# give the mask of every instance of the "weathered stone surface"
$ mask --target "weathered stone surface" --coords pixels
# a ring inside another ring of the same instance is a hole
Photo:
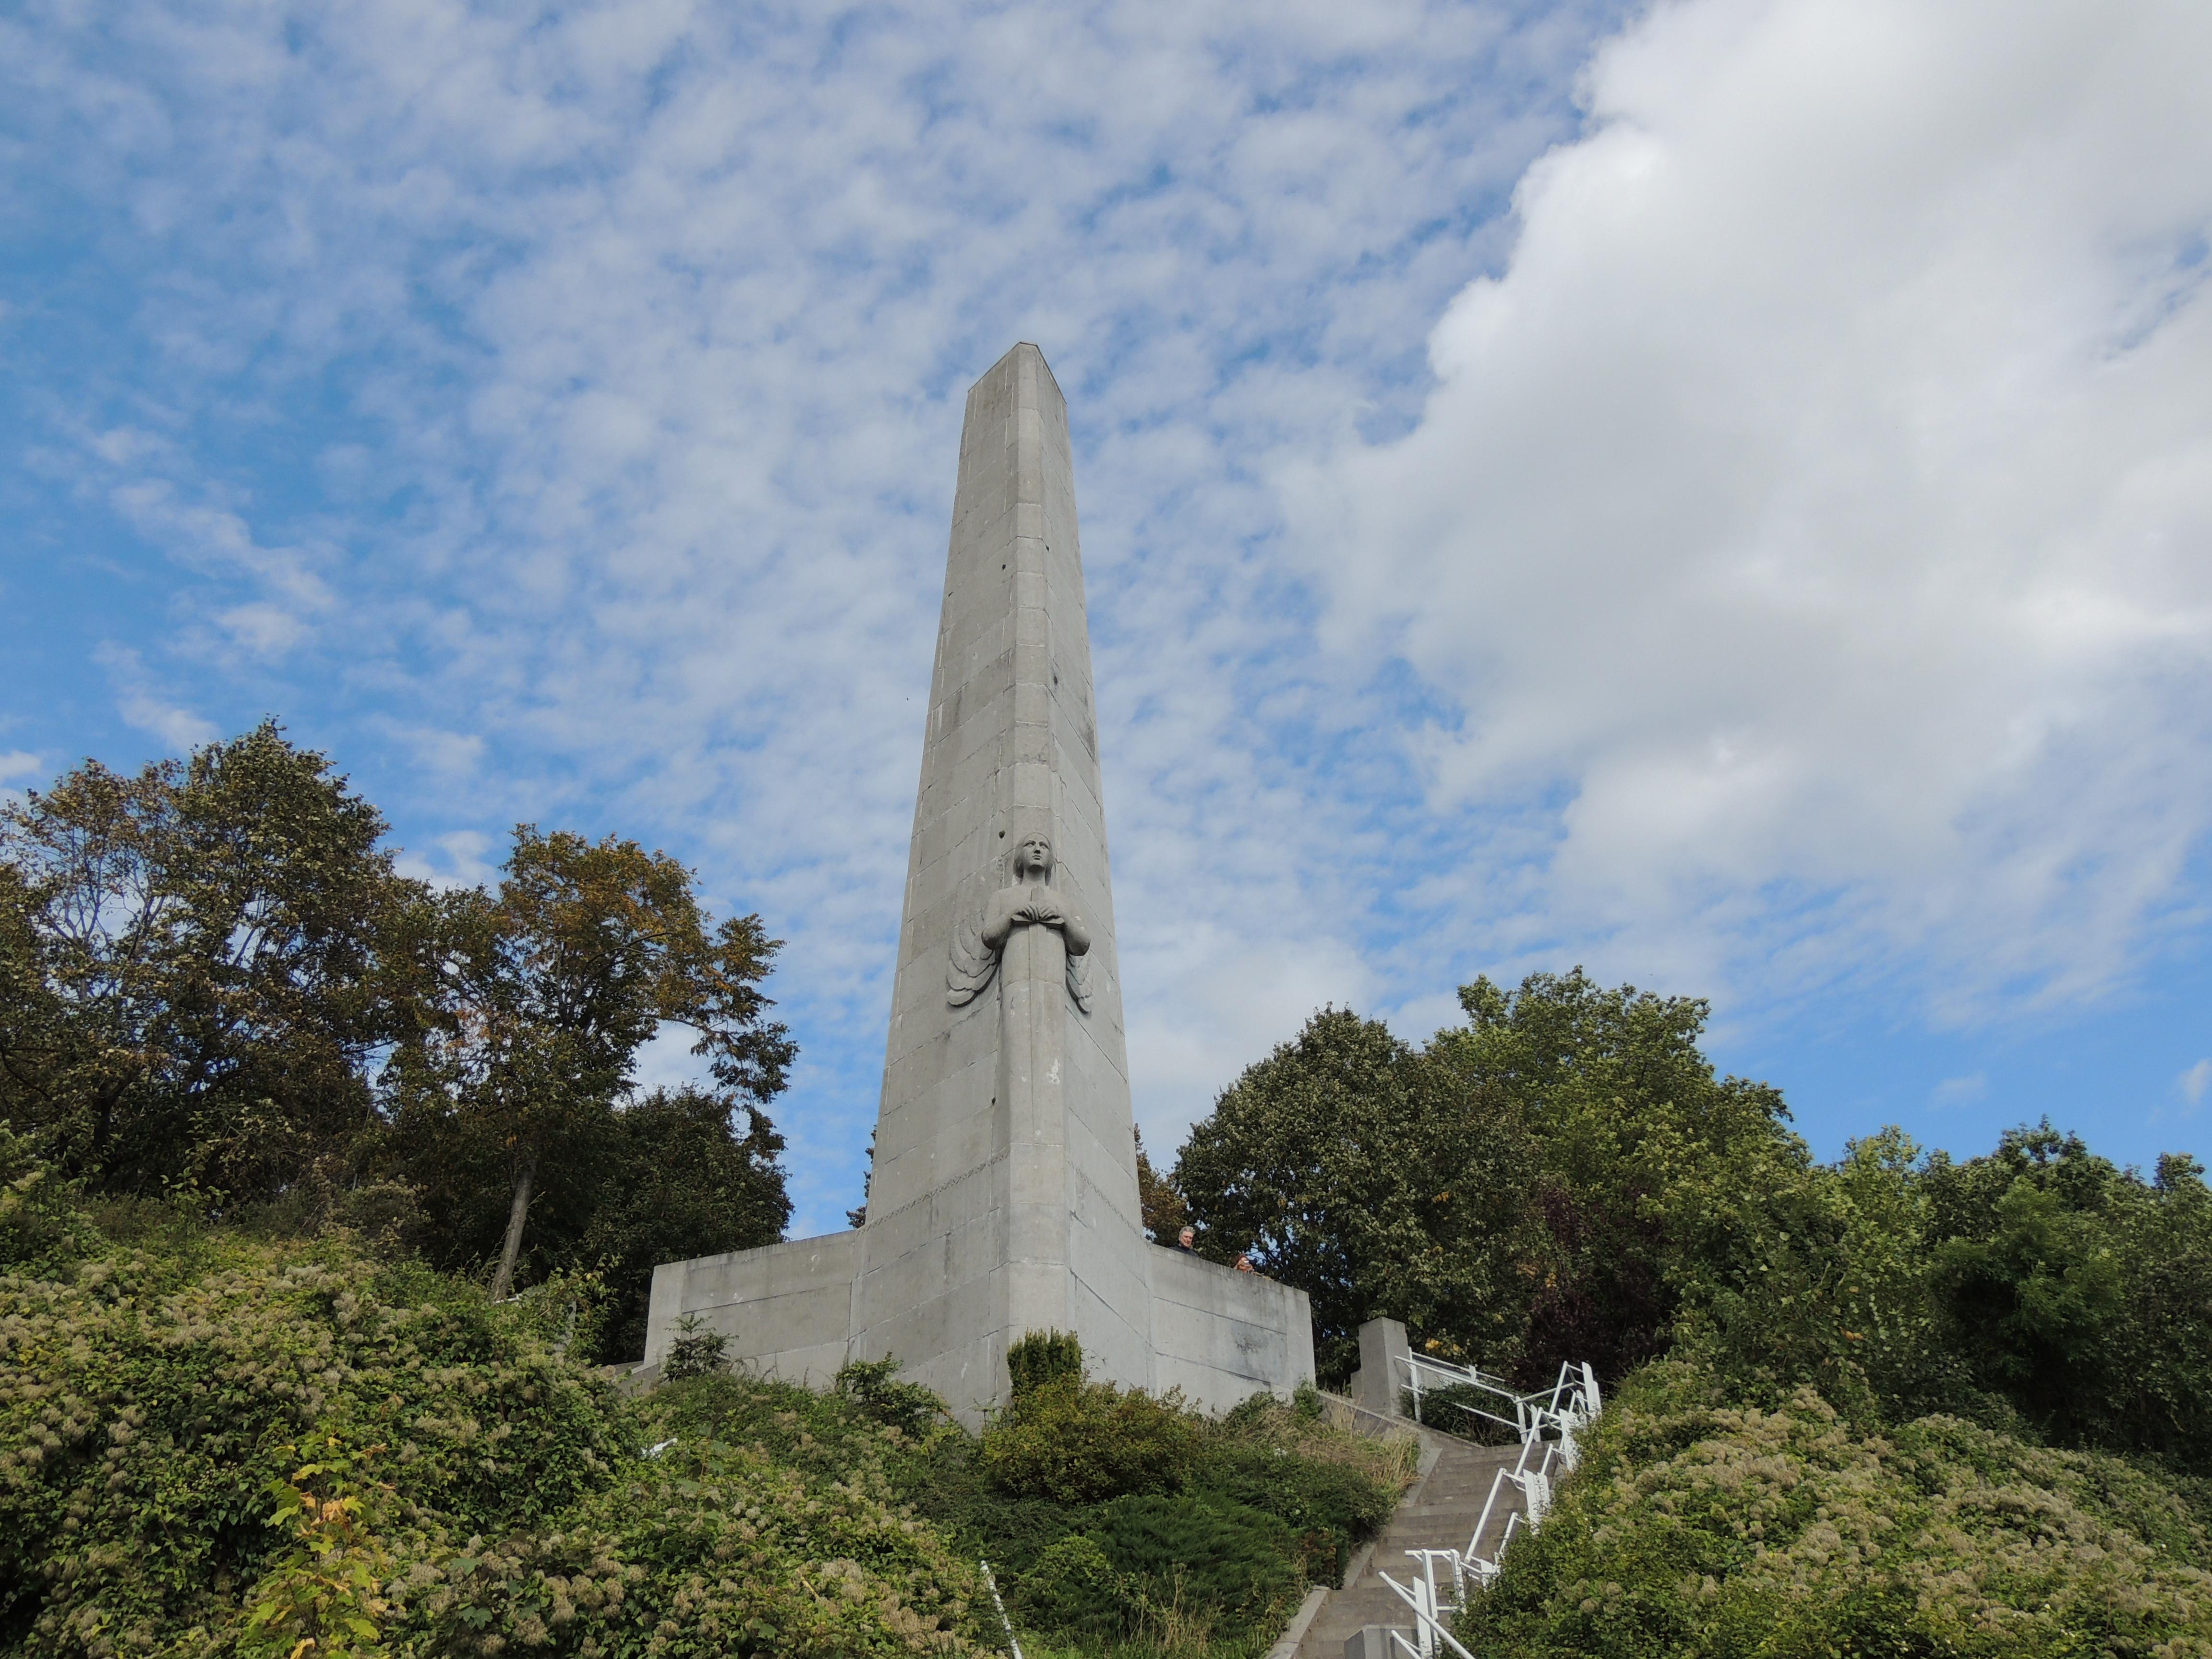
[[[722,1334],[754,1373],[823,1388],[848,1358],[853,1284],[860,1266],[860,1233],[848,1232],[659,1266],[654,1272],[647,1317],[647,1364],[659,1364],[678,1334],[678,1321],[687,1313],[699,1315],[704,1326]]]
[[[899,1224],[870,1229],[853,1343],[860,1358],[890,1352],[958,1406],[1003,1397],[1005,1348],[1027,1330],[1055,1328],[1079,1334],[1095,1374],[1138,1387],[1152,1385],[1151,1291],[1138,1212],[1125,1047],[1066,404],[1040,352],[1024,344],[1010,352],[969,392],[905,902],[870,1212]],[[1024,884],[1013,856],[1030,842],[1049,848],[1047,889],[1077,926],[1015,923],[988,941],[983,933]],[[955,1230],[974,1222],[921,1202],[942,1185],[969,1185],[985,1177],[999,1255],[957,1249]],[[986,1310],[981,1324],[952,1325],[916,1314],[954,1301]],[[1085,1011],[1070,988],[1069,951],[1080,930]]]
[[[1208,1411],[1224,1411],[1259,1391],[1283,1394],[1314,1376],[1311,1315],[1307,1293],[1255,1273],[1236,1272],[1180,1249],[1151,1246],[1154,1294],[1155,1387],[1161,1391],[1179,1387],[1189,1400]]]
[[[830,1335],[841,1285],[850,1313],[842,1353],[866,1360],[893,1355],[970,1421],[1006,1396],[1005,1350],[1025,1332],[1057,1328],[1079,1335],[1092,1376],[1142,1388],[1180,1387],[1197,1402],[1222,1408],[1262,1388],[1285,1393],[1313,1373],[1310,1312],[1303,1293],[1150,1245],[1141,1224],[1066,408],[1040,351],[1025,343],[1012,349],[969,391],[897,957],[867,1224],[861,1231],[657,1270],[647,1357],[658,1358],[687,1312],[730,1336],[732,1355],[817,1380],[837,1344]]]
[[[1410,1345],[1407,1329],[1402,1322],[1384,1316],[1365,1322],[1357,1332],[1361,1363],[1351,1382],[1351,1393],[1358,1404],[1384,1417],[1401,1417],[1400,1392],[1407,1386]]]

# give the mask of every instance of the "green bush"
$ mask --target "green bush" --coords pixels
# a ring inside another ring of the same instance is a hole
[[[1156,1613],[1203,1609],[1208,1620],[1237,1630],[1256,1628],[1285,1612],[1306,1589],[1297,1537],[1291,1528],[1270,1515],[1215,1497],[1125,1496],[1104,1505],[1086,1522],[1086,1529],[1115,1569],[1133,1579],[1139,1601]]]
[[[661,1378],[672,1382],[716,1373],[725,1368],[728,1338],[707,1328],[698,1315],[686,1314],[677,1321],[678,1334],[661,1364]]]
[[[92,1229],[75,1206],[73,1189],[57,1172],[34,1158],[32,1140],[12,1132],[5,1122],[0,1122],[0,1270],[33,1277],[52,1277],[60,1273],[90,1246]]]
[[[1192,1492],[1275,1518],[1288,1528],[1297,1541],[1296,1552],[1314,1581],[1339,1585],[1352,1545],[1373,1537],[1395,1505],[1395,1492],[1372,1476],[1352,1468],[1297,1457],[1278,1445],[1231,1443],[1210,1449],[1189,1482]]]
[[[452,1659],[531,1648],[581,1659],[649,1651],[670,1659],[766,1650],[824,1656],[972,1650],[973,1563],[899,1512],[884,1468],[906,1445],[839,1400],[812,1401],[805,1419],[769,1385],[744,1385],[745,1409],[761,1419],[790,1418],[787,1457],[763,1434],[718,1437],[706,1395],[738,1392],[737,1379],[704,1376],[629,1402],[548,1341],[549,1308],[491,1303],[480,1290],[413,1263],[380,1263],[338,1237],[307,1248],[166,1225],[139,1206],[137,1244],[92,1235],[66,1280],[0,1271],[0,1651],[31,1659],[288,1656],[311,1639],[316,1653]],[[837,1455],[807,1462],[808,1440]]]
[[[1042,1551],[1015,1586],[1013,1610],[1024,1626],[1054,1636],[1115,1638],[1130,1634],[1141,1615],[1142,1603],[1127,1575],[1117,1570],[1100,1545],[1086,1535],[1067,1534]]]
[[[918,1439],[946,1414],[943,1400],[926,1386],[896,1380],[900,1364],[894,1356],[875,1362],[854,1361],[838,1370],[834,1385],[836,1395],[851,1402],[870,1419]]]
[[[1097,1502],[1127,1494],[1171,1492],[1180,1489],[1189,1474],[1197,1449],[1195,1429],[1177,1403],[1107,1384],[1088,1384],[1063,1375],[1018,1395],[982,1437],[981,1459],[994,1484],[1008,1494],[1068,1504]]]
[[[1018,1399],[1036,1389],[1064,1379],[1082,1380],[1084,1368],[1081,1345],[1076,1334],[1052,1331],[1029,1333],[1010,1347],[1007,1355],[1011,1395]]]
[[[1067,1648],[1178,1659],[1255,1659],[1291,1600],[1327,1571],[1308,1522],[1356,1522],[1366,1498],[1342,1471],[1395,1476],[1395,1455],[1263,1397],[1214,1424],[1164,1401],[1061,1377],[1029,1393],[994,1429],[997,1461],[887,1362],[851,1367],[829,1395],[711,1369],[626,1399],[562,1348],[600,1304],[587,1279],[551,1282],[506,1304],[415,1260],[384,1261],[338,1233],[310,1245],[208,1225],[155,1200],[105,1204],[99,1224],[45,1176],[25,1191],[54,1219],[35,1254],[46,1277],[0,1266],[0,1654],[27,1659],[651,1659],[973,1652],[1001,1638],[974,1564],[990,1560],[1019,1620]],[[1027,1494],[1000,1482],[1027,1437],[1067,1443]]]
[[[1772,1410],[1736,1404],[1712,1373],[1671,1362],[1631,1378],[1601,1419],[1545,1527],[1511,1546],[1500,1578],[1462,1618],[1461,1639],[1495,1659],[1733,1659],[1796,1654],[1955,1656],[1960,1659],[2212,1654],[2212,1576],[2203,1569],[2212,1537],[2173,1487],[2116,1456],[2046,1449],[1953,1417],[1925,1417],[1881,1435],[1856,1431],[1816,1392],[1802,1389]]]

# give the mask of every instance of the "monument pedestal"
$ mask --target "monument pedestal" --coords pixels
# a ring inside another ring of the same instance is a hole
[[[856,1345],[854,1320],[865,1229],[660,1266],[653,1275],[646,1361],[659,1364],[687,1314],[729,1340],[728,1356],[750,1373],[825,1389],[848,1360],[908,1354],[896,1341]],[[1198,1408],[1218,1414],[1262,1390],[1283,1397],[1314,1376],[1310,1308],[1305,1293],[1260,1275],[1238,1273],[1186,1252],[1145,1243],[1153,1351],[1142,1376],[1114,1372],[1109,1379],[1161,1394],[1176,1389]],[[907,1330],[917,1350],[935,1340],[939,1355],[957,1347],[962,1316],[988,1317],[982,1298],[945,1297],[941,1280],[916,1273],[919,1308]],[[1004,1398],[1004,1389],[948,1391],[940,1364],[933,1378],[922,1366],[907,1365],[902,1375],[931,1382],[970,1427]],[[1002,1378],[1008,1338],[990,1354],[991,1375]],[[974,1375],[985,1375],[985,1354],[977,1353]],[[1091,1364],[1093,1378],[1108,1378],[1106,1368]]]
[[[1148,1243],[1141,1228],[1072,465],[1064,401],[1037,348],[1020,344],[985,374],[969,395],[894,992],[866,1226],[857,1231],[659,1267],[653,1279],[646,1359],[657,1363],[689,1315],[729,1338],[727,1352],[756,1370],[821,1386],[848,1360],[895,1357],[969,1422],[1006,1398],[1006,1349],[1030,1330],[1063,1329],[1079,1336],[1092,1377],[1186,1396],[1218,1411],[1264,1389],[1283,1395],[1313,1375],[1310,1311],[1304,1292]]]

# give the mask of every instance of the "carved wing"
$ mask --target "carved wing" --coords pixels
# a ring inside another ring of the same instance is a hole
[[[1066,958],[1066,981],[1067,990],[1080,1012],[1088,1015],[1091,1011],[1091,995],[1089,975],[1089,957],[1087,953],[1081,956],[1068,954]]]
[[[948,949],[945,978],[947,1004],[956,1007],[969,1004],[989,985],[998,969],[998,954],[985,945],[981,936],[981,920],[971,906],[963,919],[957,923]]]

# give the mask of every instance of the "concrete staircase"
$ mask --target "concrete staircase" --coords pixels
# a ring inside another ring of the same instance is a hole
[[[1409,1548],[1467,1547],[1498,1469],[1511,1467],[1519,1454],[1518,1446],[1482,1447],[1422,1429],[1424,1474],[1408,1492],[1370,1549],[1353,1556],[1343,1589],[1330,1593],[1295,1648],[1296,1659],[1342,1659],[1346,1640],[1366,1624],[1399,1627],[1411,1636],[1415,1621],[1409,1609],[1377,1576],[1382,1571],[1405,1583],[1418,1568],[1403,1553]],[[1485,1541],[1487,1548],[1501,1534],[1507,1518],[1523,1504],[1520,1491],[1509,1484],[1500,1493]]]

